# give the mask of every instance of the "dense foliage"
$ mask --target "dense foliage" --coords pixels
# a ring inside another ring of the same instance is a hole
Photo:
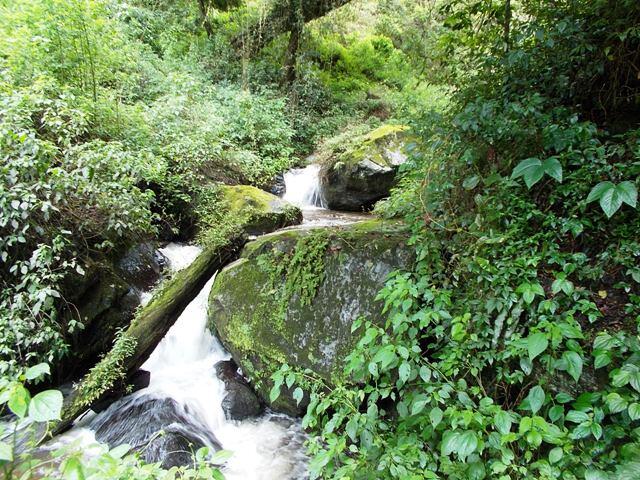
[[[38,426],[39,437],[48,435],[47,422],[59,418],[61,396],[37,381],[70,355],[70,341],[85,327],[66,298],[74,279],[84,276],[87,263],[109,265],[131,245],[146,239],[196,238],[202,243],[222,241],[238,227],[219,194],[217,183],[245,183],[269,189],[281,173],[317,150],[319,159],[363,141],[371,130],[390,119],[411,127],[409,157],[392,197],[377,207],[379,215],[405,218],[417,259],[413,270],[395,273],[378,297],[389,319],[383,326],[360,318],[353,327],[360,340],[334,385],[287,365],[274,376],[274,398],[285,384],[299,401],[311,398],[304,425],[309,429],[312,478],[620,479],[640,477],[640,223],[637,206],[640,165],[640,6],[636,0],[352,0],[130,0],[0,0],[0,381],[0,408],[13,415],[10,427]],[[62,450],[53,461],[35,461],[30,449],[15,449],[16,430],[0,430],[0,467],[5,475],[31,475],[43,466],[66,478],[157,478],[166,474],[156,465],[143,465],[124,448],[104,451],[92,461]],[[168,478],[220,478],[203,450],[190,469],[175,469]],[[95,376],[101,380],[119,373],[104,360]],[[304,280],[315,285],[324,272],[312,270]],[[284,285],[287,295],[300,287]]]
[[[568,2],[563,4],[529,1],[511,5],[510,21],[501,2],[443,2],[431,10],[430,21],[438,24],[425,44],[436,47],[427,53],[435,65],[448,56],[441,78],[457,87],[446,112],[415,115],[412,124],[421,141],[414,148],[400,188],[378,211],[407,218],[418,257],[413,271],[396,273],[379,296],[389,317],[385,325],[375,325],[362,318],[353,328],[362,338],[347,362],[341,382],[333,385],[286,365],[275,377],[274,398],[282,386],[296,384],[312,393],[304,424],[317,435],[312,443],[312,478],[606,479],[637,478],[640,473],[640,359],[639,216],[636,208],[640,153],[640,132],[637,128],[638,75],[618,76],[627,59],[637,55],[640,39],[637,27],[640,10],[635,2]],[[417,54],[414,36],[407,37],[407,51]],[[410,3],[394,2],[409,11]]]

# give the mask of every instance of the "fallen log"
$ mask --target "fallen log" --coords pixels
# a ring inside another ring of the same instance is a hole
[[[246,235],[240,232],[223,245],[205,248],[190,266],[178,272],[162,286],[147,305],[139,310],[129,327],[119,335],[113,347],[103,358],[75,387],[65,401],[61,420],[52,426],[52,434],[58,434],[68,429],[75,419],[101,400],[120,382],[126,381],[139,369],[181,314],[215,273],[237,258],[242,247],[246,241]]]

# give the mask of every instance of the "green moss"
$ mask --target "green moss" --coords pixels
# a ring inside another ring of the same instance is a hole
[[[93,367],[84,379],[79,388],[78,394],[69,410],[74,412],[83,410],[88,408],[106,392],[116,386],[117,382],[126,380],[126,373],[125,360],[134,354],[137,344],[137,340],[133,337],[128,335],[124,332],[120,332],[117,337],[112,348],[97,365]]]

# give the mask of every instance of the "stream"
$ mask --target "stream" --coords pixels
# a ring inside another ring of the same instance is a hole
[[[269,411],[256,418],[240,421],[226,420],[221,404],[226,394],[225,383],[216,376],[215,364],[230,359],[230,355],[206,327],[208,295],[215,280],[215,274],[181,315],[141,368],[151,373],[149,386],[125,397],[98,414],[91,412],[79,420],[71,431],[57,438],[52,448],[71,443],[81,448],[86,455],[91,455],[93,445],[97,445],[97,438],[114,446],[125,442],[135,448],[145,446],[161,426],[165,434],[150,444],[147,453],[165,461],[170,455],[178,463],[189,461],[191,454],[184,447],[184,438],[217,450],[221,448],[233,453],[221,469],[228,480],[302,480],[308,478],[304,444],[306,437],[299,420]],[[282,198],[302,208],[304,219],[301,225],[288,228],[308,228],[349,224],[366,219],[366,214],[335,212],[326,209],[319,182],[319,166],[311,165],[305,168],[292,170],[285,175],[286,194]],[[168,258],[168,267],[174,272],[186,267],[199,255],[200,247],[172,243],[160,250]]]

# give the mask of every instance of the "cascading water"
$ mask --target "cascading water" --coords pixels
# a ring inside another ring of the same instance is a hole
[[[207,301],[215,275],[184,311],[141,368],[151,373],[149,386],[113,403],[106,411],[82,418],[75,428],[60,438],[50,448],[73,442],[80,446],[85,454],[97,453],[96,438],[113,446],[124,443],[142,449],[156,461],[161,459],[165,465],[190,463],[191,454],[188,450],[189,443],[224,449],[234,453],[223,467],[224,478],[231,480],[299,480],[308,478],[304,442],[306,438],[299,421],[286,416],[268,412],[257,418],[241,421],[227,421],[221,404],[226,394],[225,383],[217,377],[214,365],[231,357],[207,328]],[[368,219],[367,214],[328,211],[322,195],[319,165],[310,165],[305,168],[291,170],[285,174],[286,193],[282,198],[302,208],[304,215],[302,228],[342,225]],[[170,244],[161,250],[173,272],[186,267],[199,255],[199,247]],[[151,296],[147,293],[142,298],[147,302]],[[159,428],[166,433],[157,438]]]
[[[318,208],[326,208],[326,203],[323,196],[320,181],[320,165],[312,164],[304,168],[294,169],[284,174],[284,179],[286,191],[283,197],[283,199],[303,209]]]
[[[311,164],[304,168],[294,169],[284,174],[285,192],[282,199],[299,207],[303,212],[303,224],[304,228],[344,225],[368,219],[367,214],[329,210],[322,192],[320,176],[321,166],[317,164]]]
[[[128,443],[135,447],[143,446],[161,423],[167,440],[150,448],[158,458],[166,459],[182,447],[183,438],[212,447],[231,451],[233,455],[222,468],[227,480],[295,480],[307,478],[306,458],[303,445],[306,438],[297,420],[268,412],[260,417],[240,422],[226,420],[221,403],[226,393],[224,382],[216,376],[215,363],[231,358],[219,342],[207,329],[207,300],[215,275],[185,310],[143,366],[151,374],[149,386],[112,404],[108,409],[90,420],[88,428],[75,428],[68,440],[80,439],[85,449],[94,431],[98,438],[113,444]],[[163,252],[173,270],[186,267],[197,255],[196,247],[171,244]],[[191,453],[183,452],[175,459],[184,461]]]

